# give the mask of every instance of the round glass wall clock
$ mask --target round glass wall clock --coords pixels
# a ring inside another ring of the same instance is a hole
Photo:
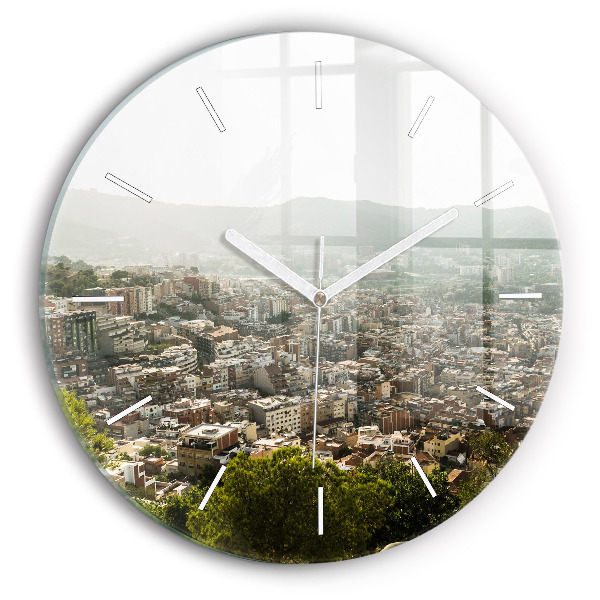
[[[540,409],[554,366],[561,331],[562,288],[558,240],[540,185],[514,140],[478,100],[439,70],[399,50],[354,37],[319,33],[287,33],[237,39],[186,57],[141,85],[110,114],[83,149],[63,186],[48,228],[41,270],[41,321],[50,374],[65,415],[98,469],[141,511],[198,544],[238,556],[272,562],[316,562],[348,559],[374,553],[419,536],[459,511],[496,477],[522,442]]]

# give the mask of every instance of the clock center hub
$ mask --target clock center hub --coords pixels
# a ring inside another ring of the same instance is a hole
[[[315,295],[313,301],[316,306],[320,308],[324,306],[327,302],[327,298],[324,292],[320,290],[315,293]]]

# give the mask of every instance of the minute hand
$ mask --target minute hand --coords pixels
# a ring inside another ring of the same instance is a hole
[[[236,247],[249,257],[300,293],[313,302],[316,294],[319,290],[276,259],[250,241],[234,229],[228,229],[225,233],[225,237],[227,241]]]
[[[407,237],[370,260],[365,263],[324,290],[327,300],[331,298],[347,288],[400,254],[451,222],[458,217],[458,209],[452,208],[426,225],[422,227]]]

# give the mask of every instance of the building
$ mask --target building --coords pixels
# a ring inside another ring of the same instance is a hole
[[[103,356],[115,356],[130,354],[138,354],[144,351],[147,344],[147,335],[144,321],[134,321],[132,316],[116,316],[111,314],[97,315],[98,347]]]
[[[256,388],[269,395],[283,394],[288,392],[288,383],[281,368],[276,365],[267,365],[269,366],[262,367],[253,372],[253,382]]]
[[[494,402],[483,401],[475,407],[477,418],[481,420],[488,427],[495,429],[503,427],[514,426],[515,422],[514,412],[508,408],[500,405]]]
[[[338,420],[344,423],[347,419],[347,402],[348,398],[347,394],[319,394],[317,402],[317,423],[322,423],[334,420]],[[301,432],[307,432],[312,431],[314,426],[314,399],[304,399],[301,405]]]
[[[83,355],[76,352],[62,352],[60,353],[53,353],[53,366],[56,377],[59,381],[64,380],[68,380],[75,377],[83,377],[88,375],[88,361]]]
[[[223,325],[218,327],[208,328],[197,335],[195,339],[195,345],[201,357],[207,362],[211,362],[220,358],[218,350],[218,347],[221,342],[229,340],[239,340],[239,335],[237,330]]]
[[[190,320],[180,324],[177,328],[178,334],[189,340],[196,349],[199,349],[200,344],[199,339],[203,332],[209,329],[214,329],[214,323],[211,321],[203,319],[197,319],[193,320]]]
[[[127,364],[111,367],[108,371],[108,383],[116,387],[116,393],[123,398],[128,396],[140,399],[151,395],[154,403],[165,403],[182,398],[196,398],[196,379],[195,375],[187,373],[177,367],[149,368],[144,368],[138,364]]]
[[[169,408],[162,411],[164,417],[169,417],[176,418],[179,424],[187,424],[194,427],[204,423],[214,423],[214,413],[209,399],[200,399],[194,400],[187,398],[182,399],[171,403]]]
[[[265,398],[259,398],[248,402],[247,406],[251,409],[254,420],[258,423],[265,425],[268,429],[271,435],[283,431],[292,431],[297,433],[301,433],[301,411],[299,398],[289,398],[282,396]]]
[[[96,421],[97,425],[104,427],[105,433],[118,440],[133,440],[145,436],[149,434],[149,418],[142,418],[140,411],[135,411],[123,417],[110,425],[103,422]]]
[[[431,454],[434,457],[438,459],[445,456],[449,452],[458,450],[460,443],[460,433],[452,434],[446,431],[442,431],[431,439],[424,442],[424,452]]]
[[[45,319],[47,343],[51,351],[56,352],[67,350],[77,350],[85,356],[89,356],[97,353],[98,349],[96,311],[74,311],[69,313],[47,314]]]
[[[115,288],[110,288],[105,290],[105,296],[124,296],[124,302],[112,302],[108,304],[108,310],[111,314],[119,316],[126,315],[133,316],[142,313],[150,313],[154,311],[154,291],[153,287],[133,286],[135,287]]]
[[[53,353],[65,351],[65,341],[64,318],[64,314],[45,314],[46,339],[49,350]]]
[[[131,484],[138,488],[144,488],[154,487],[155,483],[155,479],[146,475],[146,465],[142,462],[127,462],[123,464],[124,480],[126,484]]]
[[[180,472],[191,476],[198,475],[206,464],[213,464],[213,458],[222,452],[232,449],[238,442],[238,428],[222,425],[204,424],[186,431],[183,435],[183,439],[177,444],[177,459]]]
[[[412,429],[415,425],[414,418],[408,410],[395,408],[388,410],[382,412],[378,420],[378,424],[381,431],[385,434],[389,434],[395,431],[399,431]]]
[[[189,289],[191,293],[199,296],[205,299],[210,299],[217,295],[220,289],[220,286],[218,282],[212,281],[206,277],[200,276],[183,276],[183,282]]]
[[[137,377],[134,382],[133,386],[136,392],[136,396],[141,399],[151,394],[154,402],[163,403],[182,398],[195,398],[196,394],[196,380],[194,375],[186,373],[177,367],[152,368],[143,369],[141,376]]]
[[[149,365],[155,367],[175,366],[187,373],[195,373],[198,368],[198,361],[197,350],[189,344],[184,344],[167,348],[158,356],[150,357]]]

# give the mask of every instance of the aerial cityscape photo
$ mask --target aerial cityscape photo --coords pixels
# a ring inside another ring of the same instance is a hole
[[[42,317],[48,359],[58,396],[71,423],[103,472],[144,510],[177,531],[215,549],[265,561],[308,562],[345,559],[373,553],[426,532],[468,503],[495,477],[524,438],[540,408],[554,366],[560,333],[562,299],[559,252],[556,248],[519,249],[470,247],[459,235],[452,248],[416,247],[401,254],[332,299],[321,310],[318,382],[316,378],[317,324],[315,305],[232,247],[224,238],[225,227],[203,233],[196,252],[155,253],[135,239],[134,228],[98,247],[84,228],[102,228],[102,213],[116,201],[125,215],[138,200],[73,189],[64,199],[80,209],[83,222],[69,221],[66,236],[57,222],[43,276]],[[318,283],[319,237],[294,245],[294,237],[273,236],[275,243],[237,207],[221,218],[241,228],[249,219],[246,234],[263,247],[300,276]],[[324,238],[323,289],[404,236],[396,234],[388,216],[376,239],[379,246],[356,244],[330,246]],[[519,209],[506,209],[496,220],[499,239],[521,225]],[[310,219],[316,199],[296,199],[292,212]],[[500,293],[515,290],[540,294],[540,299],[497,300]],[[323,215],[344,213],[333,201],[319,200]],[[398,208],[352,205],[353,210],[398,212]],[[206,222],[208,207],[196,207],[196,223]],[[412,209],[411,219],[428,221],[430,212]],[[255,220],[268,220],[269,208],[253,209]],[[539,210],[539,228],[552,226]],[[458,207],[468,223],[470,207]]]

